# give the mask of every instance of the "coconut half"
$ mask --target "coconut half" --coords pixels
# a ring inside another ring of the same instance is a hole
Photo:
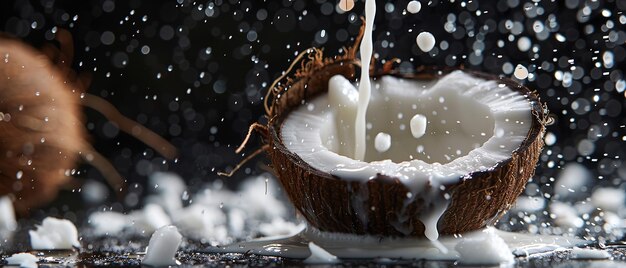
[[[496,222],[514,202],[533,173],[543,145],[542,137],[545,130],[546,112],[536,93],[509,79],[471,71],[445,71],[423,68],[410,72],[386,65],[373,76],[373,97],[368,110],[367,151],[364,161],[352,159],[353,139],[352,122],[346,118],[353,118],[356,70],[359,64],[352,47],[342,56],[324,60],[319,50],[309,50],[299,69],[281,84],[274,85],[268,95],[266,108],[269,120],[265,137],[273,166],[291,201],[311,225],[323,231],[390,236],[424,236],[435,240],[439,234],[453,234],[475,230]],[[379,132],[389,135],[391,143],[377,149],[375,138]],[[420,117],[417,123],[411,122],[414,116]]]

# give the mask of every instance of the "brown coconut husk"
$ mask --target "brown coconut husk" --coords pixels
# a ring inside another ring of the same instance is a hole
[[[122,130],[128,132],[153,147],[167,158],[176,156],[176,150],[172,145],[144,127],[120,114],[112,105],[100,98],[84,92],[91,78],[87,75],[76,75],[70,67],[73,56],[72,39],[69,32],[59,29],[57,39],[62,46],[63,52],[51,45],[44,46],[40,52],[16,39],[0,33],[0,196],[9,195],[13,200],[17,214],[26,215],[31,209],[53,200],[60,189],[72,182],[72,177],[77,161],[83,159],[100,170],[113,188],[123,194],[124,181],[111,164],[90,145],[84,125],[83,105],[98,110]]]
[[[355,81],[360,62],[356,57],[356,47],[359,43],[360,35],[353,47],[345,49],[345,54],[326,59],[320,49],[309,49],[300,55],[289,70],[270,87],[266,100],[266,111],[269,122],[265,127],[257,123],[250,128],[262,134],[265,146],[255,152],[266,151],[271,159],[272,167],[292,203],[311,225],[323,231],[388,236],[424,236],[424,226],[419,219],[421,214],[430,211],[433,204],[419,197],[407,205],[405,203],[408,190],[398,179],[380,174],[366,183],[346,181],[314,168],[286,148],[280,135],[283,122],[290,112],[309,100],[327,92],[328,80],[339,73],[350,80]],[[537,93],[510,79],[473,71],[465,71],[474,76],[490,80],[495,80],[526,96],[532,107],[532,124],[525,140],[512,154],[510,158],[497,164],[493,169],[485,172],[474,172],[459,178],[457,183],[446,185],[440,195],[449,194],[452,200],[438,223],[439,234],[455,234],[479,229],[495,223],[514,203],[533,174],[543,146],[543,136],[547,119],[547,110],[541,103]],[[393,65],[399,60],[391,60],[378,69],[371,68],[375,76],[392,75],[409,79],[432,80],[456,68],[419,67],[411,73],[401,72]],[[399,231],[397,224],[398,218],[407,216],[401,227],[409,231]],[[356,200],[364,200],[357,204],[359,208],[354,207]],[[442,201],[443,196],[435,197]]]

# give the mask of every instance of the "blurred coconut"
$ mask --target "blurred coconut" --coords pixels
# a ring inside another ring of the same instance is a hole
[[[100,112],[122,130],[141,140],[169,159],[175,157],[177,149],[154,133],[137,123],[123,116],[111,104],[100,98],[84,92],[91,78],[87,75],[77,76],[70,67],[73,56],[73,42],[70,33],[59,28],[56,35],[61,46],[61,50],[50,44],[45,46],[39,51],[20,41],[0,33],[0,134],[0,196],[8,195],[13,199],[15,208],[18,214],[27,214],[30,209],[46,203],[54,199],[59,189],[70,182],[76,162],[81,158],[101,171],[112,187],[117,191],[124,187],[124,181],[111,164],[102,156],[95,151],[88,141],[83,118],[82,105],[92,108]]]
[[[49,201],[54,198],[61,185],[68,183],[79,154],[83,148],[87,148],[86,133],[82,123],[82,116],[78,93],[71,90],[71,85],[61,71],[52,64],[47,56],[20,42],[7,37],[0,37],[0,120],[0,183],[0,195],[13,194],[16,211],[23,213],[32,207]]]

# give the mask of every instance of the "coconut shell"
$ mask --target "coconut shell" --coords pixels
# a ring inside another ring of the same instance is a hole
[[[269,119],[265,142],[269,144],[268,152],[273,168],[292,203],[311,225],[323,231],[333,232],[387,236],[424,236],[424,226],[419,219],[421,214],[427,212],[432,204],[416,197],[410,204],[405,204],[408,189],[396,178],[385,176],[380,174],[366,183],[343,180],[314,168],[286,148],[281,139],[281,125],[291,111],[306,101],[327,92],[328,80],[336,74],[341,74],[354,81],[359,64],[352,47],[344,56],[324,60],[321,50],[311,50],[298,69],[282,83],[273,85],[268,95],[266,108]],[[438,223],[439,234],[453,234],[476,230],[495,223],[514,203],[533,174],[543,146],[543,139],[547,112],[536,93],[510,79],[468,70],[472,75],[489,80],[495,80],[526,96],[532,107],[532,124],[526,138],[509,159],[500,162],[489,171],[471,173],[461,177],[457,183],[447,185],[437,198],[442,199],[444,194],[451,195],[451,202]],[[412,72],[400,71],[387,63],[381,70],[373,70],[376,75],[393,75],[411,79],[434,79],[451,70],[442,70],[421,67]],[[408,217],[403,219],[401,228],[397,228],[400,217]]]
[[[72,84],[62,72],[52,64],[47,56],[16,40],[0,36],[0,196],[9,195],[13,197],[16,210],[22,214],[26,213],[29,209],[47,202],[53,199],[61,185],[66,184],[70,179],[71,169],[75,166],[80,148],[86,148],[86,133],[83,127],[78,92],[72,88]]]

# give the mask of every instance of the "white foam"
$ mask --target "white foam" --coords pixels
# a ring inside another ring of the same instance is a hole
[[[59,219],[51,217],[48,217],[43,220],[41,225],[37,225],[35,230],[29,231],[30,241],[32,249],[39,250],[58,250],[71,249],[75,247],[78,248],[81,246],[78,240],[78,233],[76,227],[71,221],[64,219]]]
[[[180,265],[180,262],[174,258],[182,240],[182,235],[180,234],[175,226],[164,226],[155,231],[150,238],[149,244],[146,250],[146,254],[142,261],[142,265],[157,266],[167,266]]]
[[[24,268],[34,268],[38,267],[37,261],[38,263],[39,259],[34,255],[29,253],[16,253],[5,259],[8,265],[14,266],[18,266]]]

